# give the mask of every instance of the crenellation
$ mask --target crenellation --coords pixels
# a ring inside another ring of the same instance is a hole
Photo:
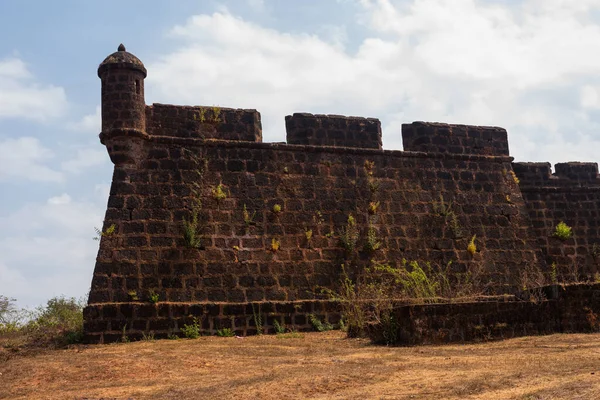
[[[287,144],[304,145],[348,147],[382,149],[381,125],[379,120],[374,118],[350,117],[330,114],[330,115],[303,113],[294,113],[293,115],[285,117],[287,138]]]
[[[513,164],[513,169],[516,175],[523,183],[524,186],[529,185],[540,184],[549,180],[552,179],[552,169],[550,163],[538,162],[517,162]]]
[[[509,156],[507,133],[505,129],[497,127],[477,126],[457,125],[423,122],[419,121],[408,124],[402,124],[403,147],[405,151],[417,151],[431,153],[476,154],[490,156]]]
[[[210,107],[202,106],[179,106],[156,103],[146,107],[146,117],[148,121],[148,134],[152,136],[161,137],[204,139],[233,140],[255,142],[262,142],[262,128],[260,114],[255,110],[226,108],[214,106]]]
[[[567,163],[559,163],[555,164],[555,176],[562,178],[567,178],[574,181],[587,181],[591,183],[600,183],[600,178],[597,163],[585,162],[569,162]]]

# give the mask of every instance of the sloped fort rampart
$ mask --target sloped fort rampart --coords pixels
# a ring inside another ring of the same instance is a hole
[[[100,135],[115,168],[85,320],[86,338],[93,343],[118,340],[125,330],[132,339],[152,330],[157,337],[178,333],[195,318],[206,333],[229,327],[239,334],[255,334],[258,325],[271,331],[275,320],[299,330],[309,328],[309,313],[335,324],[339,319],[339,309],[322,291],[337,287],[343,263],[353,274],[373,260],[394,264],[404,259],[450,266],[453,274],[477,267],[496,293],[516,291],[524,270],[535,268],[546,271],[553,262],[560,273],[596,274],[600,239],[600,185],[597,163],[559,163],[553,175],[548,164],[514,163],[509,154],[507,132],[501,128],[418,122],[402,125],[403,151],[383,150],[379,119],[297,113],[286,117],[287,143],[263,143],[260,114],[255,110],[144,104],[144,82],[147,72],[141,61],[120,46],[97,70],[102,84],[102,131]],[[555,227],[562,220],[574,229],[573,238],[563,242],[551,237]],[[356,241],[343,240],[351,215],[357,230]],[[474,255],[466,250],[473,237],[478,248]]]

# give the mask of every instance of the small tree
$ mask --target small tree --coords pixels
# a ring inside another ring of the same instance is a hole
[[[0,333],[7,331],[12,331],[17,329],[20,324],[21,316],[14,303],[16,300],[0,294]]]

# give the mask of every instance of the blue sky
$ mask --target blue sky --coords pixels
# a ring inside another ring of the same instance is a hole
[[[146,102],[256,108],[263,114],[264,141],[285,141],[284,115],[300,111],[376,117],[382,120],[385,149],[401,149],[400,124],[417,120],[502,126],[508,129],[512,155],[519,161],[600,161],[600,52],[600,0],[539,0],[452,0],[319,0],[157,1],[5,0],[0,3],[0,247],[0,293],[16,298],[21,306],[35,306],[56,295],[82,296],[89,290],[98,243],[92,240],[95,226],[101,226],[113,167],[98,139],[100,86],[96,66],[122,42],[147,66]]]

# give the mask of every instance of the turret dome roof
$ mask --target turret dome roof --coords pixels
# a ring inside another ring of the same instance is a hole
[[[99,77],[103,72],[105,70],[111,68],[125,68],[136,69],[140,71],[144,74],[144,77],[147,76],[147,71],[143,64],[141,60],[134,55],[126,51],[124,44],[120,44],[117,51],[105,58],[103,62],[99,65],[98,72]]]

